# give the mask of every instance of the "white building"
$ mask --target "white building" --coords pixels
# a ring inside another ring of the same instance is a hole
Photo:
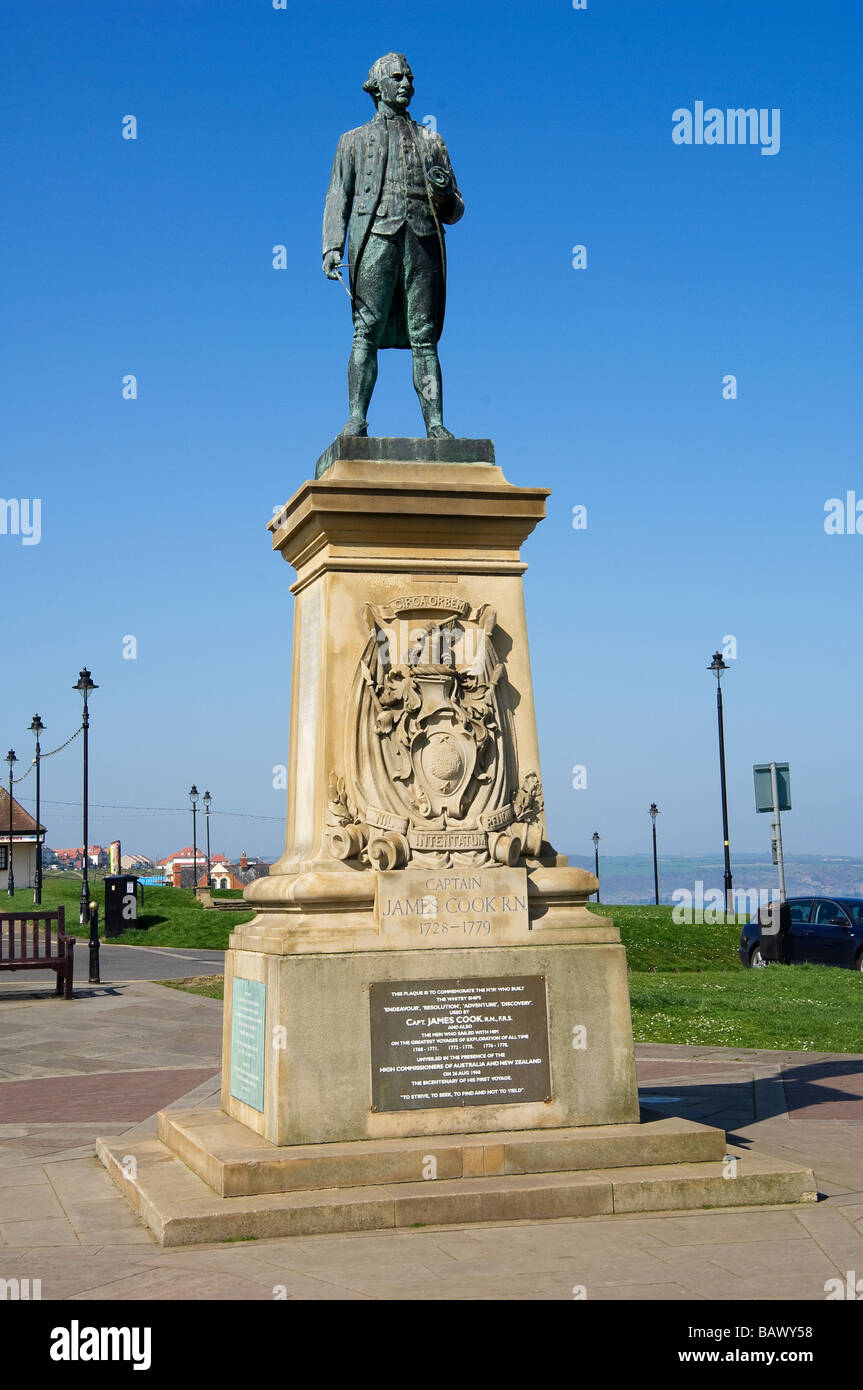
[[[206,876],[207,859],[206,854],[199,846],[197,850],[197,858],[193,858],[193,846],[187,846],[171,855],[159,860],[156,869],[164,872],[167,885],[192,887],[200,878],[202,874]],[[221,862],[225,857],[221,855],[212,855],[211,862]]]
[[[15,890],[35,887],[36,865],[37,827],[34,819],[12,796],[12,834],[10,846],[9,829],[10,810],[8,790],[0,788],[0,890],[6,887],[9,865],[10,849]],[[45,827],[39,826],[38,842],[44,845]]]

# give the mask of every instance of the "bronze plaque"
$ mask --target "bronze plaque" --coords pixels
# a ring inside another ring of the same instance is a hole
[[[551,1100],[546,983],[545,976],[503,976],[371,983],[370,989],[372,1110],[392,1111],[491,1104],[517,1104]]]

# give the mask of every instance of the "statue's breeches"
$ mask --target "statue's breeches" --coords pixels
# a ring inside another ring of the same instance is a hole
[[[419,237],[405,224],[394,235],[386,236],[371,233],[363,249],[353,286],[355,341],[375,347],[390,346],[418,348],[434,347],[439,339],[443,322],[444,282],[440,246],[436,235]]]

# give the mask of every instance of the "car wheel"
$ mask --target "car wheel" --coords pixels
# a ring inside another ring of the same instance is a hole
[[[863,951],[861,951],[856,958],[854,964],[854,969],[858,971],[863,972]]]
[[[759,945],[756,945],[750,955],[749,962],[751,968],[764,968],[768,963],[763,959]]]

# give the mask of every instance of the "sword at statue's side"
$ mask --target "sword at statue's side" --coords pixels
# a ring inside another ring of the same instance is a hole
[[[354,297],[340,273],[341,270],[347,268],[346,263],[340,263],[340,264],[332,268],[335,278],[342,284],[352,303],[354,298]]]

